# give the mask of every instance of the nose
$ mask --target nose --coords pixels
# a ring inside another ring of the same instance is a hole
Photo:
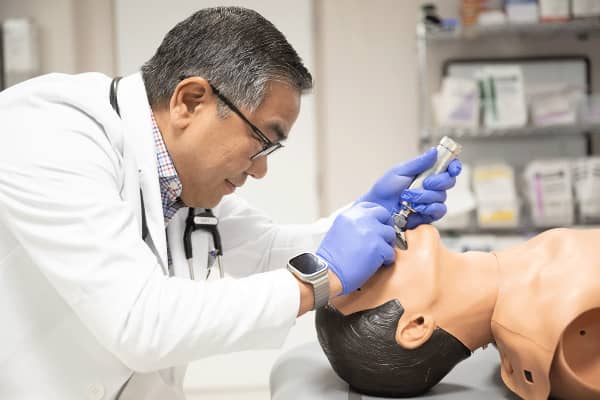
[[[266,175],[268,168],[268,161],[266,156],[255,159],[247,170],[248,175],[249,175],[256,179],[261,179]]]

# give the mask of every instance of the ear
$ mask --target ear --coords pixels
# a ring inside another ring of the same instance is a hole
[[[216,101],[209,83],[203,78],[195,76],[182,80],[175,88],[170,100],[169,107],[171,119],[174,124],[179,128],[183,129],[189,125],[192,119],[201,109],[205,105],[212,101]]]
[[[399,345],[407,349],[414,349],[419,347],[429,340],[432,335],[435,328],[435,321],[430,315],[418,314],[409,315],[403,314],[398,323],[396,334],[396,340]]]

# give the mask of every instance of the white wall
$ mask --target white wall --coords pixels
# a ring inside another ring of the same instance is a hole
[[[417,154],[416,62],[414,38],[416,14],[420,1],[412,0],[395,1],[329,0],[316,2],[317,28],[318,75],[317,90],[320,139],[320,160],[323,167],[321,209],[325,213],[330,212],[340,205],[352,201],[369,188],[375,180],[394,164]]]
[[[211,1],[207,0],[199,1],[188,0],[166,3],[160,0],[115,0],[117,36],[117,71],[121,74],[133,73],[152,55],[166,33],[171,27],[200,8],[221,5],[238,5],[254,9],[271,21],[282,31],[303,59],[310,71],[314,70],[312,15],[312,6],[310,1],[284,2],[273,0],[249,0],[233,2]],[[285,148],[269,158],[269,174],[260,182],[250,180],[240,192],[254,205],[267,211],[276,221],[284,223],[301,223],[311,221],[317,217],[317,172],[315,144],[315,121],[314,100],[312,94],[303,97],[301,113],[291,133]]]
[[[117,64],[118,74],[126,74],[138,70],[143,62],[151,57],[166,32],[175,24],[200,8],[219,5],[239,5],[254,9],[271,21],[282,31],[303,59],[310,71],[314,70],[313,10],[311,1],[285,2],[274,0],[249,0],[233,2],[203,1],[186,0],[168,3],[158,0],[115,0]],[[261,181],[249,180],[241,192],[252,204],[267,211],[276,221],[284,223],[301,223],[313,221],[318,215],[315,136],[316,122],[313,95],[303,97],[300,116],[292,130],[286,148],[269,157],[269,174]],[[254,391],[268,397],[268,379],[271,366],[282,350],[272,351],[252,351],[214,357],[198,361],[191,365],[186,380],[187,392],[201,395],[220,394],[226,398],[236,391],[240,393]],[[313,314],[309,313],[298,320],[286,342],[285,349],[315,339]]]

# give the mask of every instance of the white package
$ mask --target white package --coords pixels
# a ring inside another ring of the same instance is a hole
[[[519,127],[525,126],[527,122],[527,109],[524,89],[523,74],[521,68],[517,66],[496,66],[494,67],[485,67],[478,71],[476,75],[483,89],[483,107],[484,125],[489,128],[496,129]]]
[[[480,227],[493,228],[501,228],[518,227],[520,219],[520,203],[516,192],[514,172],[513,168],[507,164],[497,163],[499,164],[482,165],[475,168],[473,174],[473,186],[477,203],[477,213],[478,223]]]
[[[532,220],[535,226],[543,227],[562,226],[572,225],[574,222],[574,200],[572,190],[572,169],[569,160],[545,160],[543,161],[534,161],[526,166],[524,177],[526,181],[527,195],[531,212]]]
[[[573,171],[573,177],[576,201],[577,205],[579,221],[585,223],[600,221],[600,157],[591,157],[578,160],[574,162]]]
[[[476,80],[454,77],[444,77],[440,92],[435,94],[433,98],[433,104],[438,125],[442,127],[461,128],[476,129],[479,124],[479,92]]]
[[[585,97],[583,89],[578,87],[573,86],[556,84],[538,85],[530,90],[529,97],[529,101],[531,105],[531,116],[532,124],[538,126],[561,125],[572,125],[577,123],[579,111],[581,110],[583,101]]]
[[[572,13],[574,17],[587,17],[596,16],[600,15],[600,1],[596,0],[571,0]]]
[[[505,24],[507,19],[505,14],[502,10],[494,9],[492,10],[484,10],[479,13],[477,19],[477,24],[481,26],[496,26]]]
[[[532,120],[533,124],[537,126],[562,125],[574,125],[577,121],[577,102],[572,101],[569,97],[559,93],[542,98],[537,99],[531,103]]]
[[[570,16],[570,11],[569,7],[570,5],[569,0],[539,0],[540,19],[544,21],[559,21],[568,20]]]
[[[509,23],[534,23],[538,22],[539,16],[539,11],[537,2],[530,1],[530,2],[521,3],[523,2],[507,3],[505,9]]]

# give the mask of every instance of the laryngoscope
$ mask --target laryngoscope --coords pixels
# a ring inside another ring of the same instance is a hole
[[[443,136],[436,148],[437,152],[437,159],[434,165],[430,168],[417,175],[407,190],[414,189],[421,189],[426,178],[432,175],[440,173],[445,171],[452,160],[456,159],[462,150],[462,146],[457,143],[449,137]],[[404,233],[408,218],[411,213],[415,212],[411,205],[407,201],[403,201],[399,212],[393,215],[394,225],[396,233],[396,245],[403,250],[407,249],[407,241]]]

